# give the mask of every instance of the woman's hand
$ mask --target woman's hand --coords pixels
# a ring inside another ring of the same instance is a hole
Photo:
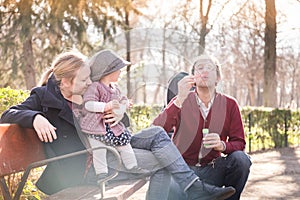
[[[122,119],[124,115],[124,113],[118,113],[118,114],[111,111],[107,111],[109,112],[105,112],[104,115],[104,122],[107,123],[111,123],[111,127],[112,127],[119,123]]]
[[[35,130],[36,131],[39,138],[42,142],[53,142],[54,139],[57,139],[57,136],[55,131],[56,129],[45,117],[39,114],[37,114],[34,119],[33,122],[33,126]]]

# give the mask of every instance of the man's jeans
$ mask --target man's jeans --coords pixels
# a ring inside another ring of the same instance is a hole
[[[236,193],[228,199],[235,200],[239,199],[242,192],[247,181],[248,177],[250,171],[251,161],[248,155],[242,151],[236,151],[225,157],[220,157],[215,160],[213,164],[202,167],[191,166],[191,168],[200,178],[202,180],[207,183],[218,186],[232,186],[236,189]],[[177,183],[171,180],[171,184],[170,188],[169,197],[170,200],[183,200],[187,199],[187,195],[179,188]]]
[[[189,188],[198,178],[198,177],[187,165],[179,152],[177,148],[170,139],[166,132],[160,127],[154,126],[143,130],[138,133],[133,135],[131,142],[133,148],[137,159],[138,165],[142,169],[147,170],[152,174],[150,178],[149,188],[147,194],[147,199],[152,200],[163,200],[168,198],[169,188],[171,180],[171,176],[181,189],[183,191]],[[126,173],[120,173],[117,179],[125,179],[132,178],[137,175]],[[107,161],[111,163],[112,159]]]

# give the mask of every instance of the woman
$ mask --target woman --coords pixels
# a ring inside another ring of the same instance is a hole
[[[82,95],[91,83],[90,78],[90,68],[85,63],[86,58],[80,52],[66,52],[59,55],[53,62],[50,69],[43,77],[48,80],[45,86],[38,87],[33,89],[30,95],[23,103],[12,107],[8,110],[4,112],[1,118],[1,123],[16,123],[24,127],[34,128],[40,140],[44,143],[47,156],[52,157],[69,153],[85,149],[88,146],[86,138],[76,127],[78,124],[77,120],[73,117],[74,111],[80,109],[82,102]],[[148,193],[148,199],[167,199],[171,175],[184,191],[186,191],[190,199],[223,199],[232,195],[235,191],[233,187],[222,188],[216,187],[202,182],[186,164],[177,149],[173,144],[164,130],[159,127],[151,127],[142,131],[132,137],[131,144],[135,151],[137,160],[140,167],[153,172],[150,181]],[[47,194],[52,194],[67,187],[85,184],[90,181],[85,175],[87,155],[83,155],[52,163],[48,165],[39,179],[37,183],[38,188]],[[108,122],[114,121],[116,116],[111,112],[107,112]]]
[[[75,101],[79,103],[80,99],[73,99],[73,95],[82,95],[91,82],[89,78],[90,70],[88,67],[83,67],[86,57],[78,52],[67,52],[59,55],[53,62],[51,67],[44,75],[45,80],[50,74],[54,74],[49,79],[45,86],[34,88],[31,92],[30,96],[21,104],[12,107],[3,113],[1,120],[2,123],[16,123],[24,127],[34,128],[39,138],[44,144],[47,157],[52,157],[69,153],[85,149],[77,133],[74,123],[72,112],[68,103]],[[38,188],[46,194],[51,194],[69,186],[78,185],[84,174],[86,159],[86,155],[82,155],[58,162],[52,163],[47,166],[37,183]]]

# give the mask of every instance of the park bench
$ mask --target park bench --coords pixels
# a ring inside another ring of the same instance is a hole
[[[0,124],[0,186],[4,200],[16,200],[20,199],[21,194],[32,169],[46,165],[51,162],[69,157],[87,153],[96,149],[89,149],[47,159],[44,151],[42,142],[38,138],[34,130],[29,128],[23,128],[15,124]],[[112,175],[102,180],[99,186],[80,186],[68,188],[47,197],[50,200],[57,199],[61,200],[66,199],[78,200],[82,199],[87,200],[101,199],[110,200],[119,200],[126,199],[143,186],[148,180],[144,178],[133,180],[118,181],[106,184],[106,182],[116,176],[119,170],[116,170]],[[11,195],[4,177],[17,172],[24,172],[15,193]],[[102,148],[107,148],[107,150],[112,152],[117,158],[119,168],[121,164],[121,160],[119,154],[114,148],[106,147],[99,147]]]

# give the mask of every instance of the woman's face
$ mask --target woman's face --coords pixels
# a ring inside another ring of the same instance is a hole
[[[70,90],[71,88],[71,93],[74,95],[82,95],[86,90],[88,86],[92,83],[90,79],[90,75],[91,71],[89,67],[85,66],[80,68],[79,69],[76,74],[76,75],[71,84]]]

